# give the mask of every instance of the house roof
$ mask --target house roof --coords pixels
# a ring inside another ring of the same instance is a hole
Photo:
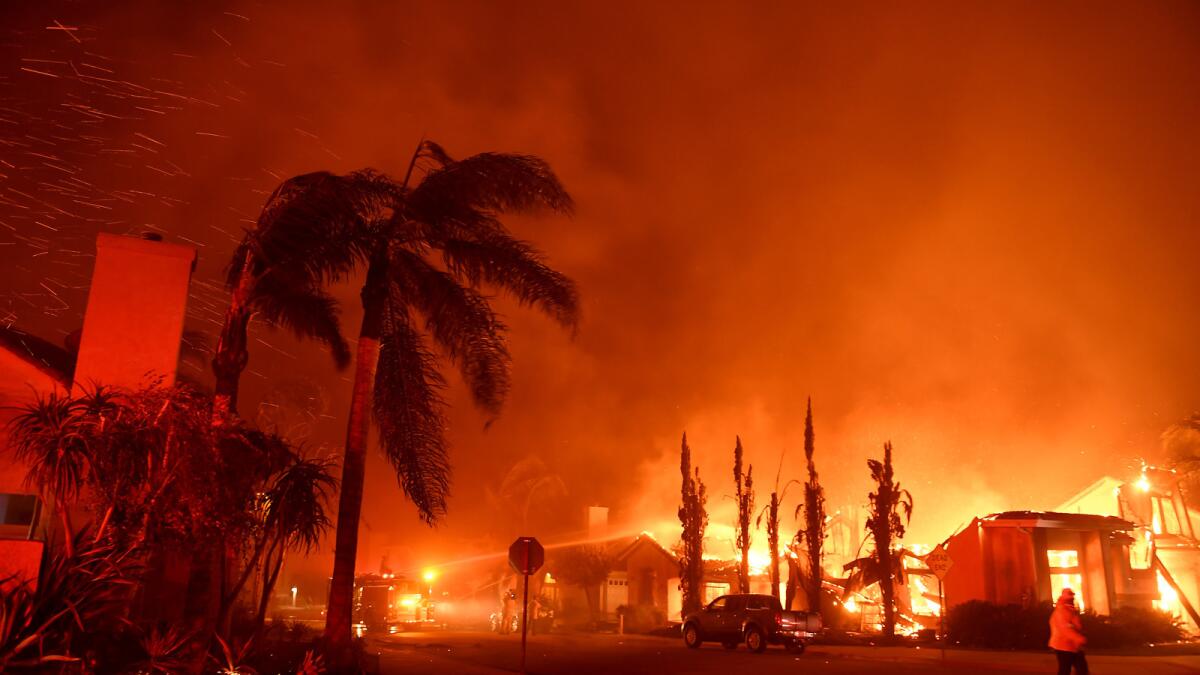
[[[1125,483],[1115,477],[1104,475],[1066,500],[1055,510],[1059,512],[1080,512],[1081,505],[1090,498],[1097,495],[1112,495],[1114,489],[1118,488]]]
[[[647,533],[642,533],[637,536],[614,556],[614,562],[625,562],[630,555],[640,546],[650,546],[659,552],[673,563],[678,563],[676,556],[666,549],[651,535]]]
[[[73,377],[76,355],[65,348],[11,326],[7,327],[0,326],[0,347],[40,370],[58,382],[69,385]]]
[[[1061,529],[1075,529],[1121,531],[1133,530],[1134,524],[1118,517],[1073,513],[1030,511],[1010,511],[989,515],[979,520],[984,527],[1027,527]]]

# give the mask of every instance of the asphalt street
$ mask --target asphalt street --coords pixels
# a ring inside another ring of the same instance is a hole
[[[905,647],[876,647],[812,646],[802,655],[793,655],[776,646],[761,654],[748,653],[743,647],[731,652],[710,643],[697,650],[686,649],[680,640],[642,636],[602,634],[555,634],[530,637],[526,671],[531,675],[585,675],[622,674],[637,675],[753,673],[759,675],[790,673],[893,673],[899,675],[922,673],[1055,672],[1054,657],[1048,653],[947,650],[944,657],[940,650]],[[371,640],[371,649],[379,654],[382,673],[479,675],[520,672],[520,636],[499,636],[488,632],[407,632]],[[1200,656],[1125,656],[1091,655],[1092,672],[1101,675],[1171,675],[1200,672]]]

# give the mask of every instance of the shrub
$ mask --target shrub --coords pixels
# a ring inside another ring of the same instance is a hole
[[[1089,646],[1096,648],[1118,648],[1140,646],[1153,643],[1176,642],[1183,638],[1184,633],[1179,620],[1168,613],[1156,610],[1131,607],[1123,607],[1115,609],[1110,616],[1100,616],[1089,611],[1083,615],[1084,631],[1089,641]]]
[[[617,611],[625,616],[625,631],[633,633],[645,633],[666,625],[667,623],[665,612],[652,605],[646,604],[639,604],[630,606],[621,606]]]
[[[36,588],[29,581],[10,584],[0,595],[0,672],[17,667],[38,668],[54,663],[75,662],[88,647],[89,637],[104,632],[119,622],[132,594],[133,580],[139,574],[140,562],[130,551],[106,542],[97,542],[85,531],[74,535],[71,555],[53,548],[44,554]]]
[[[999,649],[1045,649],[1049,640],[1049,618],[1053,608],[1049,603],[1043,603],[1026,608],[1019,605],[1000,605],[984,601],[974,600],[951,607],[946,618],[948,640],[966,646]],[[1179,621],[1169,614],[1155,610],[1125,607],[1116,609],[1110,616],[1098,615],[1089,610],[1082,615],[1084,633],[1088,640],[1088,647],[1093,649],[1122,648],[1155,643],[1179,641],[1183,634]]]
[[[1002,649],[1031,649],[1044,648],[1049,640],[1048,618],[1052,608],[1047,603],[1025,608],[1019,605],[1001,605],[984,601],[974,600],[951,607],[946,617],[947,637],[951,642],[968,646]]]

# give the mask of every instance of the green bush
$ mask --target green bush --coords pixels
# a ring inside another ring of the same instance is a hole
[[[953,643],[965,646],[999,649],[1045,649],[1049,640],[1049,619],[1053,608],[1048,602],[1026,608],[1019,605],[1001,605],[983,601],[974,600],[951,607],[946,618],[948,639]],[[1154,643],[1179,641],[1183,635],[1179,622],[1169,614],[1154,610],[1125,607],[1116,609],[1110,616],[1098,615],[1089,610],[1082,615],[1084,633],[1088,640],[1088,649],[1124,648]]]

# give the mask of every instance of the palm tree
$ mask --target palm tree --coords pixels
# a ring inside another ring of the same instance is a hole
[[[768,502],[760,512],[756,520],[756,527],[762,527],[765,518],[768,541],[769,563],[769,572],[771,588],[771,593],[776,599],[780,599],[780,549],[779,526],[779,510],[789,488],[794,484],[800,484],[795,480],[789,480],[780,490],[780,485],[784,453],[781,452],[779,465],[773,489],[769,496]],[[790,609],[790,595],[785,597],[789,604],[785,608]],[[788,583],[792,583],[791,575]]]
[[[1169,426],[1161,435],[1162,447],[1167,458],[1168,466],[1179,473],[1185,496],[1194,503],[1200,492],[1200,413],[1193,413],[1192,415]]]
[[[272,478],[264,496],[265,507],[262,537],[269,544],[264,548],[260,563],[262,584],[254,624],[260,632],[264,625],[266,613],[287,552],[292,551],[311,552],[330,525],[325,506],[329,495],[337,486],[330,473],[331,462],[323,459],[309,459],[291,452],[287,465]]]
[[[499,219],[501,214],[546,211],[569,214],[574,204],[545,161],[526,155],[484,153],[454,161],[437,143],[421,142],[402,182],[368,170],[340,176],[324,173],[295,178],[277,192],[289,195],[283,249],[309,240],[317,249],[291,259],[313,264],[305,279],[344,279],[353,269],[366,267],[361,295],[363,314],[355,358],[355,374],[342,471],[333,574],[324,635],[336,660],[350,642],[352,597],[370,415],[374,412],[383,450],[396,471],[402,489],[430,525],[443,516],[450,483],[444,430],[443,377],[429,345],[430,338],[463,375],[476,405],[491,416],[498,414],[509,386],[509,361],[504,326],[479,288],[486,285],[508,292],[522,304],[536,307],[570,330],[578,323],[578,298],[573,282],[546,265],[534,246],[514,238]],[[269,242],[261,255],[266,259],[278,259]],[[417,185],[409,185],[417,168],[425,174]]]
[[[504,523],[494,534],[505,537],[515,520],[521,532],[528,532],[530,511],[537,502],[547,506],[555,499],[565,497],[568,492],[566,484],[558,474],[552,472],[541,459],[533,454],[511,465],[496,490],[485,488],[485,498],[500,522]]]
[[[750,593],[749,566],[749,554],[752,541],[750,525],[754,504],[753,479],[752,474],[753,468],[750,464],[746,471],[742,471],[744,451],[738,435],[734,451],[734,466],[733,471],[736,489],[734,498],[738,506],[738,519],[736,531],[736,547],[740,552],[740,559],[737,576],[740,593]]]
[[[883,633],[886,638],[894,638],[896,608],[894,586],[896,582],[904,583],[903,552],[893,550],[893,542],[904,535],[907,523],[911,520],[913,505],[912,495],[895,481],[892,463],[892,446],[890,441],[885,443],[883,460],[868,459],[868,466],[877,489],[869,494],[870,512],[866,521],[866,526],[874,545],[874,550],[871,555],[852,561],[844,566],[845,571],[851,572],[847,582],[847,591],[862,588],[876,582],[880,585],[881,602],[883,613]]]
[[[359,213],[379,209],[391,201],[391,184],[368,172],[341,177],[316,171],[287,180],[268,197],[253,230],[248,231],[235,251],[225,282],[231,296],[212,362],[215,377],[214,424],[223,424],[236,413],[239,379],[248,362],[248,325],[256,313],[273,326],[288,328],[299,337],[318,340],[327,346],[339,370],[349,365],[350,351],[340,326],[338,302],[324,289],[323,284],[351,272],[360,252],[352,243]]]

